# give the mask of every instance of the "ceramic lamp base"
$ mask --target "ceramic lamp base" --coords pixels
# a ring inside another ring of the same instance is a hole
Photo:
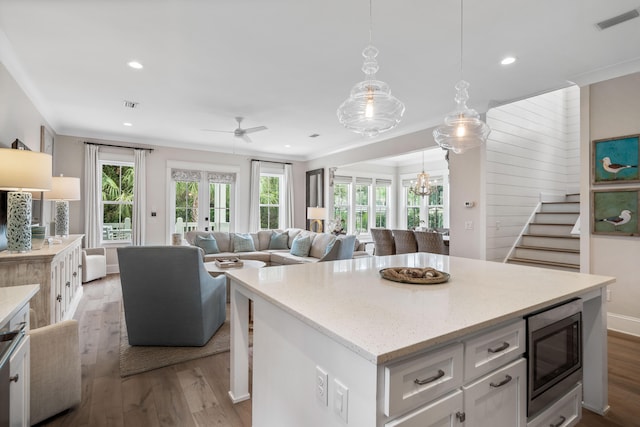
[[[32,194],[29,192],[9,192],[7,200],[7,249],[12,252],[27,252],[31,251],[31,234],[32,204]]]
[[[68,236],[69,232],[69,206],[68,201],[65,200],[61,201],[55,201],[55,208],[56,212],[55,217],[55,227],[56,235],[64,236]]]

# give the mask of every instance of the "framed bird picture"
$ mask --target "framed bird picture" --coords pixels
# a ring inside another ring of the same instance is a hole
[[[640,160],[640,152],[639,145],[640,135],[631,135],[606,139],[594,140],[592,148],[592,180],[594,184],[607,184],[640,182],[640,173],[638,167]]]
[[[597,234],[627,236],[640,236],[638,214],[640,211],[640,190],[636,189],[627,189],[623,190],[592,190],[592,233]]]

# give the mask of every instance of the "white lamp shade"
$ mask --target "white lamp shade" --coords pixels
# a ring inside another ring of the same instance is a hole
[[[12,149],[0,149],[0,189],[4,190],[13,191],[23,190],[26,191],[49,191],[52,186],[52,156],[48,154],[26,150]]]
[[[307,210],[307,215],[308,219],[326,219],[327,215],[327,209],[323,207],[308,207]]]
[[[51,200],[65,200],[67,201],[80,200],[80,178],[72,177],[57,176],[52,178],[52,186],[51,190],[45,194],[45,198]]]

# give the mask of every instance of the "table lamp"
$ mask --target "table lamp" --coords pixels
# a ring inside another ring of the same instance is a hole
[[[50,191],[52,184],[52,156],[44,153],[18,149],[8,149],[0,148],[0,189],[9,191],[7,201],[7,249],[12,252],[27,252],[31,250],[32,195],[29,191]]]
[[[44,194],[46,199],[55,201],[55,234],[66,238],[69,234],[69,201],[75,201],[80,200],[80,178],[72,177],[65,177],[61,175],[52,178],[52,190]]]
[[[323,229],[322,220],[326,219],[327,213],[327,209],[323,207],[307,207],[307,218],[311,220],[310,226],[310,230],[314,229],[313,228],[313,224],[316,224],[316,233],[322,233]]]

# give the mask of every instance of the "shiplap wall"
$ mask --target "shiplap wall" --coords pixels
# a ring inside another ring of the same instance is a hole
[[[504,259],[540,199],[540,194],[565,194],[578,191],[579,185],[579,89],[574,86],[495,108],[487,112],[487,122],[492,131],[486,146],[486,197],[487,235],[486,260],[500,261]]]

